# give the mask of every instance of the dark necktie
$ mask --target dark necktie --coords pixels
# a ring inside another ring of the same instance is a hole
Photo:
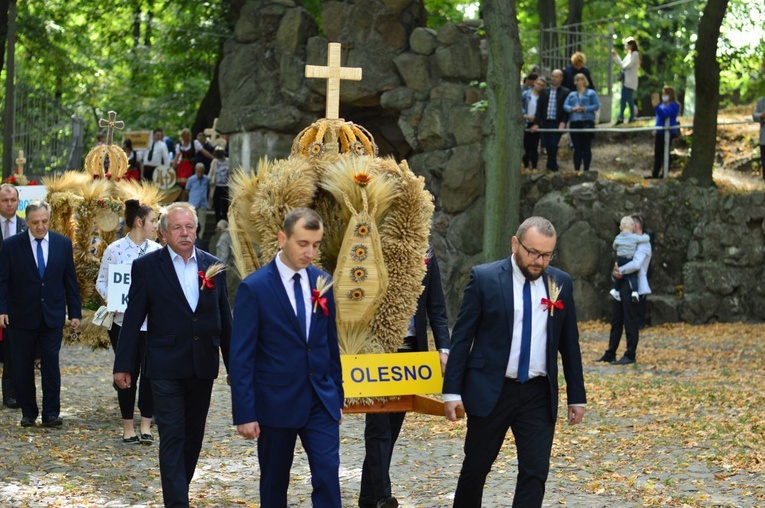
[[[301,334],[305,339],[306,336],[306,318],[305,303],[303,299],[302,287],[300,282],[301,278],[300,274],[296,273],[293,277],[294,283],[294,292],[297,318],[300,326]]]
[[[3,235],[3,239],[7,239],[10,235],[10,219],[6,219],[4,222]]]
[[[527,279],[523,288],[523,308],[522,331],[520,356],[518,366],[517,378],[519,382],[523,383],[527,381],[529,377],[530,349],[531,345],[531,298],[530,283]]]
[[[146,162],[153,163],[154,150],[156,143],[156,141],[154,141],[151,146],[150,152],[148,157]]]
[[[43,251],[42,247],[42,243],[41,243],[43,239],[39,238],[34,239],[37,243],[36,251],[38,268],[41,279],[44,277],[45,269],[45,263]]]

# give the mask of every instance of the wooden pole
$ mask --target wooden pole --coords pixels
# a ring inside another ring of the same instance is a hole
[[[3,178],[7,178],[12,173],[13,163],[14,108],[15,108],[14,94],[15,56],[16,24],[16,0],[9,0],[8,24],[6,70],[5,95],[5,107],[3,123],[3,167],[2,172]]]

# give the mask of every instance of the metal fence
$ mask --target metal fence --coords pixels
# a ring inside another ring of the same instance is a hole
[[[612,92],[614,75],[613,70],[613,25],[588,23],[558,27],[540,29],[540,50],[539,54],[541,71],[543,75],[549,75],[553,69],[563,69],[569,65],[572,54],[579,51],[586,55],[586,63],[596,88],[601,104],[600,115],[601,121],[610,121],[611,114]]]
[[[69,112],[61,105],[61,101],[25,85],[15,85],[15,113],[13,139],[13,160],[19,149],[23,149],[26,160],[25,173],[33,175],[41,175],[51,172],[62,172],[69,169],[78,169],[82,167],[83,149],[83,119]]]

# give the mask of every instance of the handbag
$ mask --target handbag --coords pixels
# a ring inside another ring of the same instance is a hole
[[[102,306],[97,309],[92,319],[92,323],[98,326],[102,326],[108,329],[111,329],[113,323],[114,317],[114,312],[108,311],[106,306]]]
[[[622,83],[623,83],[625,78],[625,74],[624,71],[619,71],[618,75],[617,76],[617,80]]]

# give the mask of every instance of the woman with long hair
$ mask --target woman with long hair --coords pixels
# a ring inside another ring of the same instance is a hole
[[[109,272],[109,264],[131,264],[136,259],[147,253],[160,249],[160,245],[153,241],[157,231],[157,217],[152,208],[134,199],[125,201],[125,223],[129,231],[126,236],[112,243],[105,249],[96,283],[96,289],[105,301],[108,296]],[[123,423],[123,443],[132,444],[139,443],[150,444],[154,441],[151,432],[151,420],[153,416],[153,398],[149,380],[145,377],[138,379],[142,369],[141,360],[144,356],[146,341],[146,323],[143,323],[140,339],[139,352],[132,376],[133,381],[129,388],[117,388],[119,405]],[[123,313],[116,313],[109,335],[112,348],[116,352],[123,317]],[[140,434],[136,434],[133,423],[137,390],[138,392],[138,407],[141,413]]]
[[[666,85],[662,88],[661,97],[661,102],[654,105],[656,118],[655,127],[665,127],[666,120],[669,120],[669,126],[674,126],[678,125],[677,117],[680,110],[680,105],[677,101],[675,91],[672,86]],[[650,178],[663,178],[662,171],[665,141],[665,130],[657,130],[653,132],[655,139],[654,166],[652,174]],[[670,142],[679,135],[679,129],[670,129]]]
[[[641,58],[637,41],[632,37],[628,37],[625,41],[625,49],[627,52],[623,61],[615,50],[612,51],[616,63],[619,65],[623,76],[622,83],[620,105],[616,125],[621,124],[624,120],[624,111],[625,107],[629,107],[629,112],[628,123],[634,120],[635,114],[635,108],[634,95],[638,87],[638,71],[641,62]]]

